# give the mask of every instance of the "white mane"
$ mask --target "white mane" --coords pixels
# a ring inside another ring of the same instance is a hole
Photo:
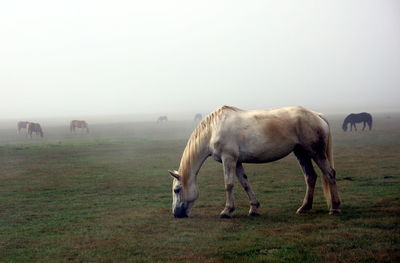
[[[182,181],[182,185],[185,186],[194,160],[196,160],[200,151],[202,147],[208,143],[211,137],[211,133],[212,127],[216,125],[221,117],[227,110],[232,111],[237,111],[240,109],[233,107],[224,105],[210,114],[202,121],[200,123],[192,133],[188,141],[182,156],[178,173],[181,177]]]

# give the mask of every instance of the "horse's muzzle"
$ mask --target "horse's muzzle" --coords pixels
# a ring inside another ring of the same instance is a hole
[[[186,208],[183,206],[179,207],[176,207],[173,212],[174,217],[177,218],[187,218],[188,216]]]

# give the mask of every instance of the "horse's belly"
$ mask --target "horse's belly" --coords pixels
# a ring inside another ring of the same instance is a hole
[[[263,163],[270,162],[281,159],[289,154],[293,151],[295,144],[291,143],[284,143],[280,144],[273,144],[267,145],[269,144],[263,144],[251,147],[245,145],[239,148],[239,156],[238,161],[245,163]]]

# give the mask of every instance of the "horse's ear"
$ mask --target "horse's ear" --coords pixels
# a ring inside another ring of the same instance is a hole
[[[177,178],[175,179],[180,180],[180,176],[177,171],[173,171],[169,170],[168,171],[172,177]]]

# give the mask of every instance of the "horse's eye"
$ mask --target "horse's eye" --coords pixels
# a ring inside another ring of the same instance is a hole
[[[178,194],[181,190],[181,188],[176,188],[175,190],[174,188],[174,193]]]

